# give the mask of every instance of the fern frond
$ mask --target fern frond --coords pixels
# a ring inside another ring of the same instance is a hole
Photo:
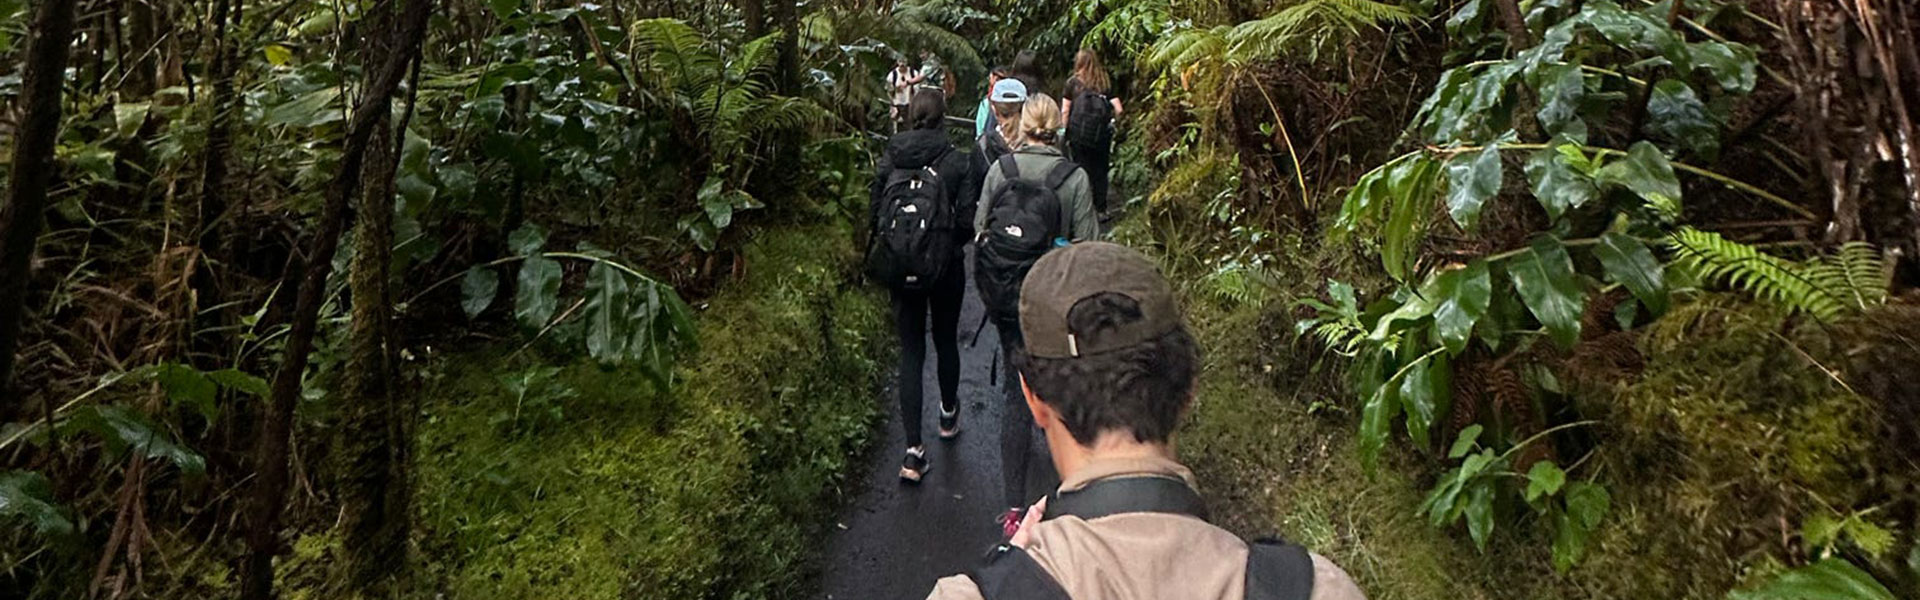
[[[720,60],[707,47],[707,40],[701,33],[678,19],[657,18],[637,21],[631,26],[632,54],[638,58],[641,68],[653,76],[642,79],[657,90],[697,89],[711,85],[715,76],[719,73]]]
[[[1703,282],[1723,282],[1731,287],[1749,292],[1764,300],[1829,321],[1848,313],[1855,313],[1885,301],[1888,287],[1884,263],[1877,250],[1866,244],[1847,244],[1834,255],[1814,258],[1802,264],[1767,254],[1750,245],[1728,240],[1716,233],[1684,227],[1670,235],[1667,245],[1676,252],[1676,263],[1693,270]]]

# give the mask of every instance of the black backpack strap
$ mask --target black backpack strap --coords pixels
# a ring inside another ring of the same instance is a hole
[[[1072,600],[1063,587],[1021,548],[1004,544],[994,548],[989,554],[985,565],[967,574],[978,588],[983,599],[990,600]]]
[[[1269,538],[1247,544],[1249,552],[1245,578],[1246,599],[1251,600],[1309,600],[1312,595],[1315,571],[1311,556],[1303,547],[1280,540]]]
[[[1075,163],[1063,158],[1054,165],[1047,175],[1045,182],[1047,189],[1056,190],[1076,171],[1081,168]]]
[[[1183,480],[1162,476],[1136,476],[1099,480],[1077,490],[1056,492],[1050,496],[1042,520],[1048,520],[1064,516],[1073,516],[1086,521],[1117,514],[1145,512],[1183,514],[1206,520],[1208,513],[1202,499]]]
[[[1016,180],[1020,177],[1019,168],[1013,152],[1009,152],[1000,156],[998,162],[1001,168],[1003,176],[1003,180],[1008,182]]]

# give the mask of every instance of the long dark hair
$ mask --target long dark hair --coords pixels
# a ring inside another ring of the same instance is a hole
[[[1043,89],[1044,78],[1039,69],[1037,53],[1031,49],[1020,51],[1016,56],[1011,67],[1013,77],[1019,80],[1028,87],[1028,94],[1036,93]]]
[[[945,118],[946,104],[943,91],[930,89],[921,89],[914,94],[908,105],[908,121],[914,129],[939,129],[943,124]]]

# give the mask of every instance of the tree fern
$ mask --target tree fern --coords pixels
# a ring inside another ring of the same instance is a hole
[[[1725,239],[1717,233],[1684,227],[1669,236],[1668,244],[1676,253],[1676,263],[1695,271],[1702,281],[1721,282],[1766,300],[1827,321],[1885,302],[1888,284],[1884,262],[1878,251],[1863,243],[1848,244],[1832,255],[1813,258],[1803,263],[1792,261],[1767,254],[1752,246]]]

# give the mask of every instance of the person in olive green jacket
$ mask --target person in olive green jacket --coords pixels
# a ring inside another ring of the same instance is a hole
[[[1003,531],[1010,535],[1021,519],[1028,501],[1025,486],[1032,455],[1030,449],[1034,422],[1030,413],[1020,408],[1019,386],[1010,377],[1001,379],[1007,406],[1003,409],[1001,451],[1004,502],[1008,509],[999,517]],[[1067,160],[1056,145],[1057,136],[1064,124],[1059,104],[1046,94],[1030,94],[1022,109],[1017,141],[1011,155],[1021,178],[1031,181],[1045,179],[1055,166]],[[1054,191],[1060,203],[1062,231],[1055,233],[1056,244],[1095,241],[1101,236],[1088,177],[1084,170],[1076,168]],[[974,222],[975,231],[984,233],[996,195],[1007,180],[999,160],[988,165]],[[1003,353],[1008,356],[1021,343],[1018,323],[996,322]]]
[[[1018,139],[1013,152],[1019,173],[1029,179],[1043,178],[1058,162],[1067,160],[1058,145],[1058,134],[1064,126],[1064,119],[1058,102],[1046,94],[1030,94],[1023,109]],[[1088,177],[1083,169],[1068,177],[1055,191],[1062,208],[1063,237],[1072,242],[1100,240],[1100,226]],[[993,196],[1007,180],[997,162],[988,164],[974,221],[974,231],[984,230],[992,205]]]

